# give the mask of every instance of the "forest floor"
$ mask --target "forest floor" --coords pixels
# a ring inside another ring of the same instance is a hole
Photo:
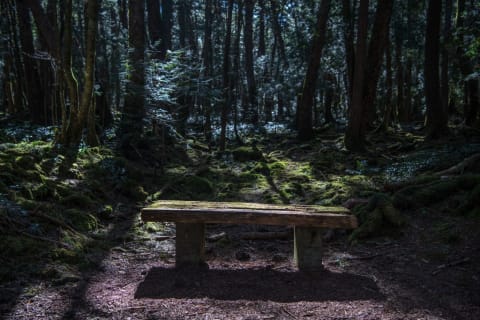
[[[56,171],[52,158],[42,154],[39,168],[22,158],[27,155],[35,161],[38,151],[49,153],[50,147],[38,142],[33,145],[0,143],[0,171],[5,190],[0,189],[0,246],[2,250],[0,270],[0,319],[480,319],[480,244],[479,161],[461,162],[480,152],[480,138],[463,130],[455,131],[451,138],[435,143],[425,142],[420,131],[410,129],[370,137],[369,153],[353,156],[343,149],[341,134],[332,129],[318,132],[316,141],[302,145],[282,134],[247,139],[247,143],[218,156],[200,142],[191,139],[163,154],[171,157],[161,169],[153,170],[146,156],[135,163],[120,159],[108,150],[97,149],[83,150],[65,175]],[[267,240],[247,239],[246,235],[278,231],[288,234],[292,229],[279,227],[214,225],[207,228],[207,260],[209,268],[191,272],[175,269],[174,224],[141,223],[138,209],[158,199],[169,199],[346,205],[359,217],[362,226],[352,234],[341,231],[325,233],[324,272],[302,273],[295,269],[293,262],[293,236]],[[16,155],[8,167],[9,154]],[[36,168],[46,177],[37,178]],[[44,190],[37,190],[42,183],[49,187]]]

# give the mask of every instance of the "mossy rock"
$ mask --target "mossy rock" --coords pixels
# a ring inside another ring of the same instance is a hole
[[[195,194],[212,195],[215,190],[215,189],[211,181],[204,177],[200,177],[195,175],[186,177],[184,181],[182,181],[182,184],[190,193]]]
[[[120,192],[125,196],[135,201],[143,201],[147,198],[148,194],[144,189],[142,186],[138,185],[138,183],[134,180],[130,179],[126,179],[120,186]]]
[[[74,229],[85,232],[97,230],[98,226],[98,220],[95,216],[88,212],[77,209],[69,209],[64,212],[65,219],[67,219],[74,228]]]
[[[406,225],[407,221],[405,217],[397,210],[395,208],[390,198],[384,194],[376,194],[371,197],[368,204],[356,207],[354,211],[359,221],[359,227],[353,231],[349,238],[350,241],[355,241],[361,239],[379,236],[396,236],[402,228]]]
[[[232,151],[233,159],[239,162],[254,161],[258,161],[262,159],[263,157],[261,151],[257,149],[250,146],[244,146],[236,148]]]
[[[91,207],[95,204],[91,197],[83,193],[77,192],[75,192],[61,199],[60,202],[62,204],[69,207],[75,207],[82,208],[86,209]]]

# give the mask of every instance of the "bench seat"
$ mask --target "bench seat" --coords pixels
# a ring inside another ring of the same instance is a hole
[[[326,228],[332,228],[353,229],[357,227],[357,220],[355,216],[351,215],[348,209],[341,207],[328,207],[313,205],[276,205],[253,203],[229,202],[176,201],[159,201],[146,208],[142,209],[141,216],[143,221],[170,222],[176,222],[176,266],[204,264],[205,224],[251,224],[274,225],[289,225],[294,226],[294,258],[299,269],[322,269],[322,230]]]

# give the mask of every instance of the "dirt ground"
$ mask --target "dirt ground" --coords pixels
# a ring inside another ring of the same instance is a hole
[[[302,273],[295,269],[292,259],[293,240],[241,240],[239,236],[246,231],[263,232],[266,228],[257,226],[211,226],[208,230],[210,235],[225,232],[228,238],[207,243],[208,268],[193,270],[175,270],[174,265],[174,227],[170,224],[161,232],[152,233],[150,237],[132,239],[110,249],[107,254],[98,258],[99,269],[53,283],[47,279],[29,285],[19,284],[25,289],[13,300],[3,297],[0,311],[3,319],[480,319],[480,270],[478,225],[461,225],[461,221],[454,224],[462,227],[462,240],[457,243],[439,243],[431,222],[431,217],[412,211],[410,225],[398,239],[377,239],[350,246],[346,246],[346,236],[338,231],[325,245],[324,272]],[[16,288],[0,288],[4,295]]]

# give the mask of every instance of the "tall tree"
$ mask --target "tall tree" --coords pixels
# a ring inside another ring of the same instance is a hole
[[[353,7],[351,0],[342,0],[343,25],[346,60],[347,73],[346,78],[346,88],[348,99],[347,103],[350,105],[351,104],[354,69],[355,54],[354,49],[354,29],[354,13],[356,5],[356,0],[353,1]]]
[[[246,71],[247,83],[248,101],[246,105],[248,107],[244,111],[246,116],[250,123],[256,125],[258,122],[258,113],[256,97],[257,97],[255,78],[254,67],[254,63],[253,52],[254,48],[253,43],[253,13],[255,4],[255,0],[245,0],[245,16],[244,35],[245,57],[245,69]]]
[[[145,5],[144,1],[129,1],[129,28],[128,32],[129,38],[129,61],[130,67],[126,89],[123,113],[121,127],[122,138],[121,147],[128,155],[131,148],[131,145],[135,139],[139,138],[143,132],[143,125],[142,121],[145,113],[144,103],[145,97],[145,12]]]
[[[232,103],[233,87],[233,80],[231,74],[231,63],[230,58],[231,40],[232,32],[233,0],[228,1],[227,17],[226,26],[227,26],[226,33],[223,56],[223,87],[224,95],[221,113],[221,129],[219,143],[219,147],[220,151],[224,152],[226,145],[226,128],[228,119],[228,112],[230,108],[230,104]]]
[[[367,60],[367,47],[368,25],[368,16],[369,0],[360,0],[357,31],[357,40],[355,54],[355,59],[354,76],[352,90],[352,101],[349,109],[349,113],[347,129],[345,135],[345,144],[347,149],[351,151],[365,151],[365,114],[363,100],[365,73],[365,68]]]
[[[205,120],[204,123],[204,133],[206,140],[210,143],[212,136],[212,132],[211,121],[212,111],[211,100],[209,96],[209,92],[211,91],[210,84],[210,79],[213,73],[213,55],[212,32],[213,13],[212,10],[212,0],[206,0],[205,5],[205,21],[204,36],[202,57],[203,59],[203,73],[204,79],[207,84],[207,92],[204,93],[202,99],[203,107],[204,111],[203,112]]]
[[[378,82],[380,75],[381,68],[386,45],[388,40],[389,25],[393,7],[393,0],[383,0],[378,2],[371,37],[369,42],[366,72],[365,84],[363,100],[363,106],[367,114],[365,116],[367,120],[374,120],[376,111],[375,102]]]
[[[21,46],[23,55],[22,55],[24,64],[26,85],[26,95],[29,111],[33,122],[47,123],[48,120],[44,117],[44,111],[47,106],[43,106],[44,98],[40,88],[40,77],[37,63],[34,57],[35,50],[34,46],[31,20],[29,11],[26,5],[20,0],[17,4],[17,8]]]
[[[297,112],[296,119],[297,117],[298,138],[302,140],[308,140],[313,138],[313,122],[312,115],[315,96],[315,91],[323,48],[325,43],[327,23],[331,1],[329,0],[322,0],[317,16],[316,28],[312,40],[312,47],[310,55],[306,74],[303,83],[302,91],[298,99]]]
[[[443,42],[441,56],[441,90],[443,107],[448,113],[449,99],[449,90],[450,92],[449,83],[449,52],[448,48],[450,44],[451,40],[452,10],[453,12],[453,0],[445,0],[445,6],[443,36]]]
[[[447,132],[447,124],[448,118],[447,111],[442,104],[440,92],[439,67],[440,41],[439,42],[442,6],[441,1],[433,0],[428,1],[427,18],[424,67],[425,69],[425,90],[427,110],[427,120],[426,122],[429,138],[437,138],[443,135]]]
[[[148,15],[148,28],[150,43],[150,47],[152,50],[152,54],[151,54],[154,59],[161,59],[161,48],[160,50],[161,45],[162,21],[161,13],[160,0],[146,0],[147,9]]]

